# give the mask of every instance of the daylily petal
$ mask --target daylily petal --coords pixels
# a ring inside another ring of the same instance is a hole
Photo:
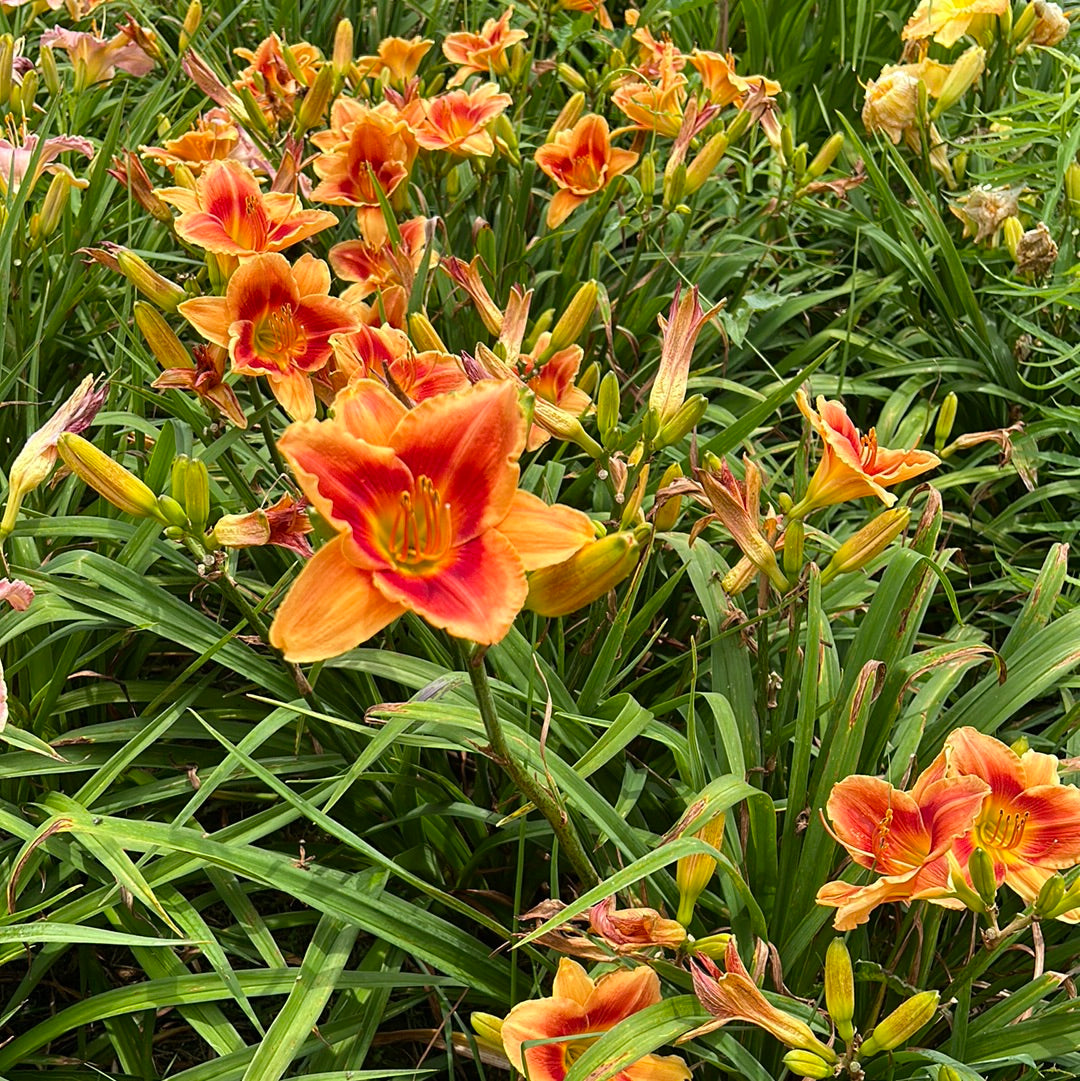
[[[444,501],[451,506],[455,543],[459,544],[500,523],[507,515],[513,501],[519,475],[517,463],[525,437],[525,420],[512,384],[487,379],[462,392],[424,400],[406,414],[391,437],[391,445],[415,477],[428,476]]]
[[[232,321],[228,312],[228,303],[224,297],[198,297],[181,303],[177,310],[204,338],[216,345],[227,348],[229,344],[229,327]]]
[[[678,1056],[662,1056],[650,1054],[622,1070],[619,1077],[632,1081],[690,1081],[692,1075],[685,1061]]]
[[[1080,862],[1080,789],[1070,785],[1042,785],[1026,789],[1012,801],[1013,813],[1019,817],[1018,831],[1021,833],[1012,849],[1018,858],[1041,867],[1059,869],[1071,868]],[[1007,869],[1006,882],[1011,877]]]
[[[527,572],[563,562],[597,536],[591,519],[580,511],[561,504],[550,505],[532,494],[519,490],[514,495],[509,511],[496,528],[508,539],[518,553]]]
[[[331,286],[331,277],[328,265],[322,260],[316,258],[309,253],[305,253],[292,267],[292,274],[302,298],[315,294],[325,297],[328,293]]]
[[[552,991],[553,997],[559,999],[563,998],[573,1000],[585,1008],[588,1004],[594,989],[594,982],[580,964],[568,958],[560,958],[557,972],[553,982]]]
[[[514,1007],[503,1021],[502,1037],[505,1053],[517,1070],[528,1069],[528,1076],[534,1081],[562,1081],[567,1071],[565,1060],[566,1041],[536,1046],[522,1052],[522,1044],[535,1040],[554,1039],[579,1032],[587,1031],[584,1008],[571,998],[554,997],[523,1002]]]
[[[290,418],[296,421],[306,421],[314,418],[316,405],[314,391],[310,378],[302,372],[296,371],[282,374],[268,373],[268,380],[272,392]]]
[[[446,629],[451,635],[483,644],[494,644],[504,637],[524,604],[527,593],[525,574],[520,559],[508,541],[495,530],[488,530],[459,546],[451,548],[438,561],[435,572],[425,575],[406,573],[395,569],[374,571],[374,583],[390,600],[405,605],[434,626]]]
[[[589,1026],[599,1031],[606,1031],[627,1017],[661,1000],[659,980],[655,971],[645,964],[631,969],[620,969],[598,978],[586,1005]]]
[[[300,663],[324,659],[348,651],[372,636],[404,612],[404,608],[389,601],[373,586],[370,573],[357,568],[345,556],[346,537],[341,536],[323,546],[305,565],[289,593],[279,608],[270,629],[271,643],[283,652],[287,660]]]
[[[407,412],[405,406],[383,385],[372,379],[358,379],[338,394],[333,403],[334,417],[340,420],[350,434],[371,444],[382,446],[389,445],[391,435]]]

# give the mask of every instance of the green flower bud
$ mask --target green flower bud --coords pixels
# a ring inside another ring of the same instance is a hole
[[[849,952],[843,939],[838,937],[830,941],[825,960],[825,996],[827,1009],[841,1038],[850,1045],[854,1035],[853,1020],[855,1004],[853,969]]]
[[[860,1047],[860,1057],[870,1057],[884,1051],[890,1051],[904,1044],[932,1019],[937,1007],[940,996],[938,991],[925,991],[912,996],[876,1026],[871,1035]]]

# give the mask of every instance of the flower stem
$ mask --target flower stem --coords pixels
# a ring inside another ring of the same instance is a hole
[[[596,885],[600,880],[588,857],[575,828],[549,791],[536,781],[510,750],[498,716],[485,665],[486,647],[477,645],[464,660],[476,698],[489,744],[490,755],[503,769],[518,789],[543,815],[550,825],[559,843],[560,849],[571,863],[582,882],[587,888]]]

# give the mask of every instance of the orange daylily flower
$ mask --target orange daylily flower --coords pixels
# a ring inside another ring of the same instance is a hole
[[[551,997],[523,1002],[513,1008],[503,1022],[502,1035],[504,1049],[513,1066],[534,1081],[563,1081],[570,1066],[597,1037],[639,1011],[661,1001],[659,980],[655,972],[646,966],[611,972],[594,981],[577,962],[562,957],[553,985]],[[659,1056],[650,1054],[619,1071],[612,1081],[689,1081],[692,1074],[679,1056]],[[554,1041],[524,1048],[525,1043],[537,1040]]]
[[[679,134],[683,123],[683,105],[685,101],[687,80],[677,69],[673,57],[666,54],[660,65],[660,72],[657,82],[628,81],[622,84],[612,94],[612,103],[628,117],[636,128],[655,132],[660,135],[674,138]]]
[[[838,909],[833,926],[844,931],[866,922],[872,909],[884,903],[927,899],[945,907],[962,908],[963,904],[952,896],[947,853],[971,827],[990,789],[986,782],[977,776],[943,778],[940,771],[924,771],[910,792],[900,791],[880,778],[858,775],[845,778],[832,788],[826,807],[836,838],[856,863],[882,876],[866,887],[840,881],[828,882],[818,891],[817,903]]]
[[[324,152],[314,159],[313,166],[321,181],[311,193],[311,201],[357,207],[358,224],[361,232],[370,242],[380,244],[385,241],[387,234],[378,194],[379,190],[389,199],[408,177],[417,151],[416,142],[408,125],[393,106],[385,102],[373,108],[349,98],[338,97],[332,106],[330,128],[311,136],[312,143]]]
[[[537,395],[573,417],[581,417],[592,403],[588,395],[575,385],[584,353],[580,346],[573,344],[556,352],[540,366],[538,361],[550,344],[551,334],[546,331],[539,335],[531,354],[522,354],[523,375],[527,387]],[[536,450],[551,438],[551,434],[534,421],[530,428],[526,448],[530,451]]]
[[[950,47],[966,34],[977,36],[984,35],[988,27],[990,17],[1004,15],[1009,7],[1009,0],[921,0],[901,34],[903,41],[931,38],[940,45]]]
[[[666,35],[658,40],[647,27],[640,27],[633,32],[632,37],[639,47],[635,68],[646,80],[654,80],[660,78],[665,65],[670,65],[676,72],[685,68],[686,58]]]
[[[271,33],[253,50],[242,48],[234,49],[235,55],[250,61],[233,85],[238,88],[248,87],[270,125],[291,120],[297,100],[302,90],[311,86],[323,62],[322,54],[315,46],[303,41],[286,45],[275,33]],[[286,61],[283,48],[288,49],[294,62],[292,68]]]
[[[600,115],[586,114],[570,129],[558,132],[552,141],[537,149],[535,159],[540,169],[556,182],[560,189],[553,198],[548,210],[547,223],[549,228],[557,228],[573,210],[590,196],[602,190],[617,176],[632,168],[638,159],[638,153],[611,147],[607,121]]]
[[[1080,788],[1060,783],[1058,757],[1029,750],[1020,755],[1000,741],[967,726],[950,733],[938,758],[931,764],[920,779],[949,785],[978,778],[989,788],[975,815],[973,828],[956,840],[952,851],[964,869],[975,846],[983,847],[993,860],[996,883],[1007,885],[1029,904],[1036,899],[1044,883],[1057,871],[1080,864]],[[1080,912],[1066,913],[1069,922],[1080,922]]]
[[[383,39],[378,46],[377,55],[360,57],[356,62],[361,77],[371,77],[385,71],[391,83],[403,85],[413,78],[423,58],[434,44],[432,40],[415,36],[410,39],[391,37]]]
[[[390,326],[376,327],[362,326],[347,334],[333,335],[331,343],[338,370],[351,381],[362,379],[376,379],[388,383],[414,402],[438,395],[466,389],[470,383],[460,359],[450,354],[437,351],[416,352],[403,332]]]
[[[279,252],[337,223],[337,217],[328,211],[302,209],[295,196],[279,192],[263,193],[253,172],[244,165],[230,161],[215,161],[210,163],[197,179],[195,189],[176,187],[157,190],[158,197],[182,211],[174,224],[175,231],[182,239],[213,253],[238,256],[267,252]]]
[[[874,428],[863,436],[851,421],[841,403],[818,398],[816,411],[810,405],[806,393],[800,388],[795,401],[823,442],[822,457],[802,501],[790,512],[789,517],[802,517],[813,510],[865,496],[877,497],[887,506],[892,506],[897,497],[885,489],[936,467],[941,461],[935,454],[916,450],[890,450],[878,446]]]
[[[713,1020],[680,1037],[679,1043],[715,1030],[733,1021],[744,1021],[764,1029],[787,1046],[813,1052],[830,1062],[836,1061],[836,1054],[816,1038],[808,1023],[790,1015],[769,1002],[749,974],[739,955],[735,938],[731,936],[725,951],[725,972],[721,973],[720,969],[708,956],[701,954],[694,956],[691,968],[694,992]]]
[[[329,336],[356,328],[358,321],[347,303],[328,295],[331,281],[327,263],[305,254],[293,266],[279,253],[264,253],[250,257],[231,275],[225,297],[200,297],[182,303],[177,310],[210,342],[228,349],[234,371],[248,375],[266,375],[275,396],[294,420],[314,417],[315,401],[310,375],[324,367],[331,355]]]
[[[586,12],[592,14],[604,30],[614,30],[614,25],[605,5],[602,0],[559,0],[559,6],[565,10],[576,12]]]
[[[247,427],[247,419],[233,389],[224,381],[226,349],[218,345],[203,344],[193,347],[194,364],[190,366],[168,368],[150,384],[156,389],[179,389],[191,391],[202,400],[209,402],[234,425],[242,429]]]
[[[350,291],[350,298],[362,299],[370,294],[395,285],[411,290],[415,274],[421,264],[427,244],[429,219],[416,217],[399,225],[401,245],[393,245],[388,238],[380,244],[359,239],[341,242],[333,246],[329,253],[329,262],[337,278],[357,284]]]
[[[486,127],[513,102],[510,96],[501,92],[495,83],[487,83],[472,91],[457,89],[431,99],[418,99],[412,103],[408,118],[418,145],[427,150],[440,150],[462,157],[478,156],[485,157],[494,153],[495,145]]]
[[[527,39],[527,33],[520,29],[511,30],[508,25],[515,11],[511,6],[498,20],[492,19],[486,20],[480,32],[460,31],[447,35],[441,47],[447,59],[461,66],[448,83],[451,87],[461,84],[473,73],[501,75],[508,75],[509,65],[506,53],[508,48]]]
[[[233,157],[240,141],[240,130],[225,109],[215,108],[197,118],[196,126],[175,139],[165,141],[162,147],[143,146],[139,148],[142,155],[175,172],[178,166],[183,166],[197,176],[210,161],[227,159]]]
[[[156,62],[135,38],[142,29],[132,24],[123,27],[110,39],[101,38],[92,33],[75,31],[58,27],[49,28],[41,35],[40,44],[67,51],[76,73],[76,85],[87,86],[110,80],[118,70],[137,76],[147,75],[153,68]]]
[[[690,61],[698,71],[711,101],[723,107],[734,102],[741,107],[749,91],[756,86],[761,86],[766,96],[773,97],[781,91],[781,85],[760,75],[743,76],[737,75],[735,70],[736,62],[733,53],[729,50],[726,55],[711,51],[695,49],[690,55]]]
[[[506,634],[527,598],[526,571],[561,562],[595,535],[587,515],[518,490],[519,458],[525,442],[525,419],[513,385],[488,380],[460,392],[428,398],[410,411],[382,384],[362,378],[337,397],[332,420],[291,424],[279,443],[309,501],[338,534],[304,568],[277,613],[270,632],[271,641],[293,662],[316,661],[351,650],[408,610],[457,637],[491,645]]]

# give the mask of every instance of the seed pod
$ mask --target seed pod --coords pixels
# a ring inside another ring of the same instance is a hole
[[[807,1077],[823,1081],[827,1078],[833,1077],[835,1072],[832,1065],[815,1053],[802,1050],[791,1050],[782,1057],[785,1064],[796,1076]]]
[[[156,518],[164,524],[168,521],[154,493],[144,482],[79,435],[67,431],[58,440],[57,449],[65,464],[85,483],[121,510],[134,516]]]
[[[937,1007],[940,995],[938,991],[924,991],[912,996],[875,1027],[870,1037],[860,1047],[860,1057],[870,1057],[881,1052],[892,1050],[905,1043],[931,1020]]]
[[[825,998],[828,1011],[841,1038],[850,1045],[854,1036],[853,1019],[855,1006],[853,969],[849,952],[843,939],[838,937],[830,941],[825,960]]]

